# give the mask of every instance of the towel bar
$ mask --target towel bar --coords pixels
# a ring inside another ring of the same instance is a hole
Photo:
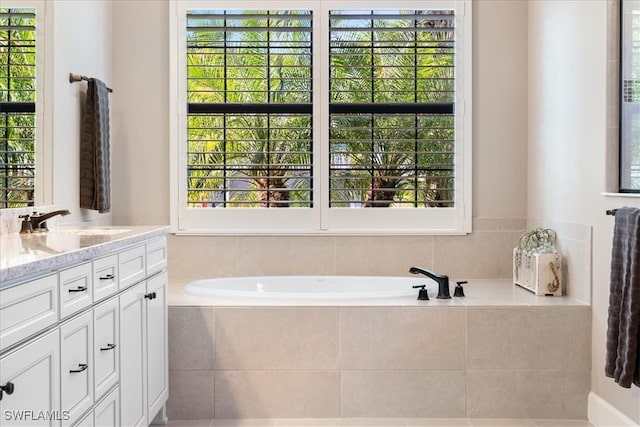
[[[83,81],[88,81],[89,77],[83,75],[71,73],[69,75],[69,82],[71,83]],[[107,87],[108,92],[112,93],[113,91],[111,88]]]
[[[606,215],[615,216],[617,209],[606,210]]]

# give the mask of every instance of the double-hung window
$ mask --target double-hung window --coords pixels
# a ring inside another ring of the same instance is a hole
[[[471,18],[464,1],[285,1],[244,1],[232,2],[182,0],[174,2],[172,45],[171,101],[178,109],[171,118],[172,140],[172,224],[175,232],[261,233],[462,233],[470,231],[471,119]]]

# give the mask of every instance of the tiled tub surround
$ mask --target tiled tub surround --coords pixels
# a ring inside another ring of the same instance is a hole
[[[183,294],[181,282],[171,283],[169,315],[169,363],[170,373],[168,415],[170,419],[284,418],[536,418],[586,419],[590,379],[590,306],[566,297],[538,297],[512,285],[510,280],[471,280],[465,289],[468,297],[422,302],[407,298],[379,301],[332,302],[330,306],[317,306],[317,302],[291,301],[287,305],[275,306],[263,301],[257,306],[248,306],[246,301],[211,301]]]
[[[511,279],[513,249],[524,229],[542,225],[554,228],[558,233],[559,250],[563,257],[565,295],[590,304],[591,275],[590,270],[591,244],[591,226],[577,224],[529,222],[522,218],[473,218],[473,233],[461,236],[433,235],[368,236],[346,235],[322,236],[169,236],[168,243],[170,280],[175,281],[187,281],[206,278],[271,275],[322,275],[401,276],[406,274],[410,266],[422,266],[447,275],[454,280],[479,279]]]

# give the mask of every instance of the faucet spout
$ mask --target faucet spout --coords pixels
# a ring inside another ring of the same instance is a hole
[[[438,292],[437,299],[451,299],[449,288],[449,279],[447,275],[443,275],[426,269],[414,266],[409,269],[409,273],[414,274],[422,274],[430,278],[435,281],[438,285]]]
[[[39,214],[35,214],[31,216],[30,220],[32,224],[32,229],[34,230],[47,231],[46,221],[49,219],[58,215],[64,216],[70,214],[69,210],[64,209],[62,210],[58,210],[47,213]]]

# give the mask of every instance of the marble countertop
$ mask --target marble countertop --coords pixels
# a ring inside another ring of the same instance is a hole
[[[130,226],[124,227],[102,226],[100,227],[75,227],[71,228],[63,227],[44,233],[33,233],[29,234],[11,233],[0,234],[0,288],[11,285],[21,280],[46,273],[74,263],[85,261],[117,251],[127,246],[169,233],[169,226]]]

